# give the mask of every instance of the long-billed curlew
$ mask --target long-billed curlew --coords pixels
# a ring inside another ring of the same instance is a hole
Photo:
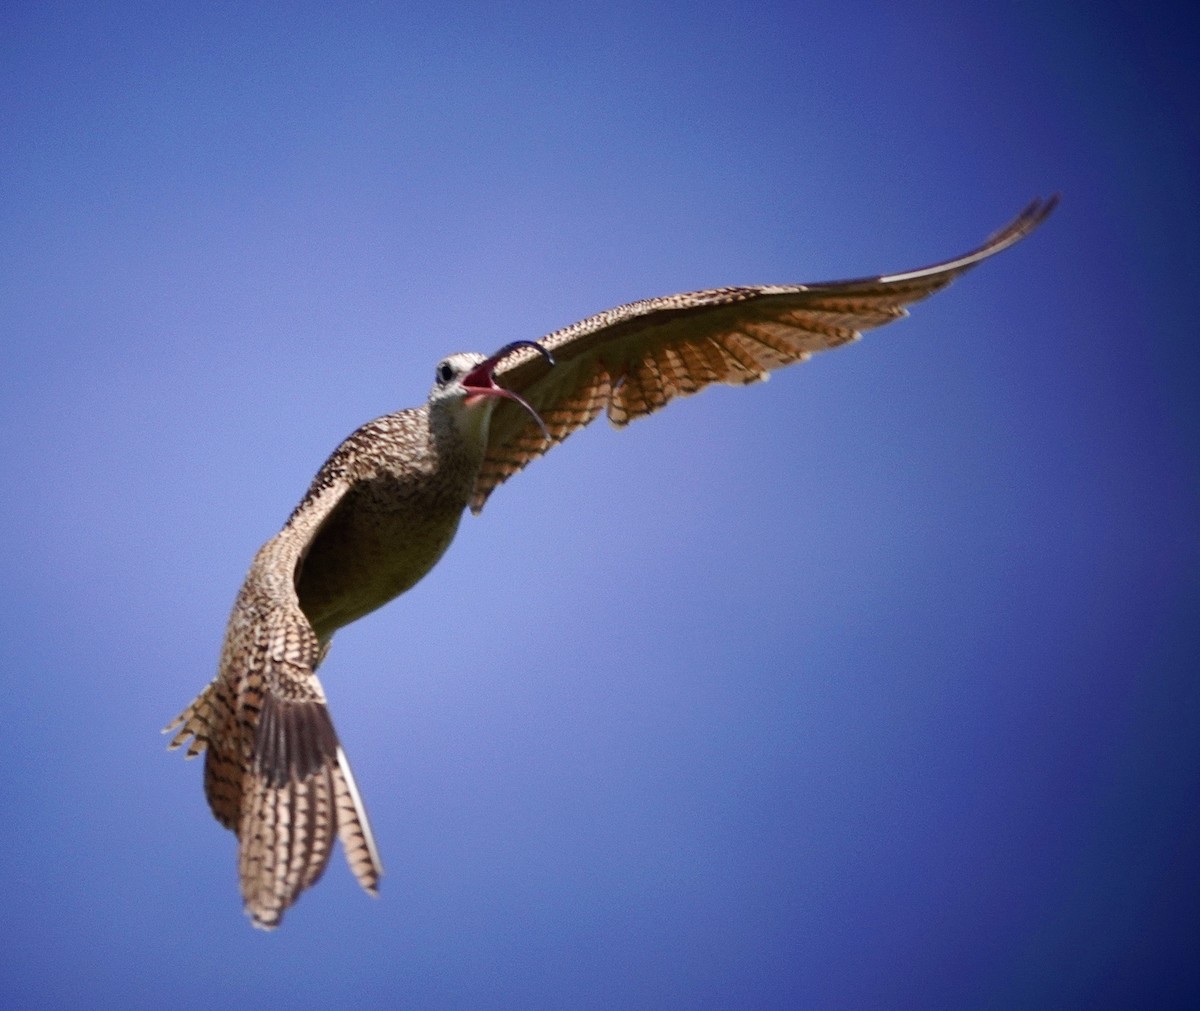
[[[493,355],[455,354],[438,363],[428,404],[381,417],[359,428],[335,450],[279,533],[260,548],[233,606],[215,679],[172,724],[172,749],[190,741],[188,757],[206,751],[204,790],[215,818],[238,835],[240,883],[246,909],[255,924],[268,929],[324,871],[337,836],[362,887],[375,894],[382,868],[365,811],[315,673],[336,630],[381,606],[417,583],[447,550],[465,508],[477,513],[499,484],[604,411],[617,427],[714,383],[746,384],[765,379],[770,371],[857,339],[861,332],[905,316],[905,306],[934,293],[977,264],[1023,238],[1041,223],[1057,203],[1053,198],[1031,203],[1013,222],[971,253],[923,269],[864,279],[806,285],[721,288],[635,302],[593,316],[539,340],[511,343]]]

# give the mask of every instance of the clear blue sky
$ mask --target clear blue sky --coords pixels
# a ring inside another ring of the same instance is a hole
[[[1200,916],[1200,470],[1195,317],[1200,150],[1194,46],[1171,12],[1051,3],[839,3],[579,4],[8,4],[0,18],[0,298],[4,554],[0,1002],[9,1007],[767,1008],[1164,1006],[1200,997],[1195,935]],[[166,753],[158,730],[212,677],[227,611],[256,547],[276,531],[333,445],[365,419],[422,401],[444,353],[492,349],[631,299],[718,284],[809,281],[904,269],[969,249],[1037,194],[1064,198],[1043,230],[884,331],[750,389],[714,390],[617,434],[597,423],[502,488],[417,590],[340,634],[322,671],[336,722],[368,802],[388,872],[378,902],[359,892],[340,857],[273,936],[252,931],[239,908],[232,837],[208,816],[197,764]]]

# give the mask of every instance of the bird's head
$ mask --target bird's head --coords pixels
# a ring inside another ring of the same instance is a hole
[[[528,347],[542,353],[553,366],[554,358],[546,348],[534,341],[518,341],[506,345],[488,358],[476,353],[460,353],[449,356],[437,364],[435,375],[435,383],[430,395],[430,408],[448,410],[464,432],[469,430],[486,431],[485,425],[493,406],[501,399],[512,400],[529,412],[548,440],[550,436],[544,423],[533,407],[518,393],[500,386],[496,381],[494,373],[497,366],[514,351]]]

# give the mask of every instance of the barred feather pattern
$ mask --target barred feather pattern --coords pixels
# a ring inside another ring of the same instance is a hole
[[[865,331],[903,317],[908,307],[1032,231],[1055,206],[1055,198],[1036,202],[976,250],[955,259],[900,274],[810,285],[717,288],[630,303],[575,323],[540,340],[540,350],[511,344],[489,360],[478,354],[454,354],[439,363],[427,406],[379,417],[358,429],[329,458],[280,532],[259,550],[237,599],[228,625],[217,677],[169,727],[172,749],[186,745],[188,758],[205,753],[205,792],[214,816],[239,838],[239,874],[245,907],[256,926],[274,928],[299,895],[321,878],[337,837],[361,886],[374,895],[382,870],[367,815],[315,673],[337,629],[381,606],[422,579],[449,546],[465,506],[478,512],[497,485],[603,413],[618,428],[716,383],[741,385],[764,381],[772,371],[856,340]],[[518,397],[501,401],[492,381]],[[544,429],[519,400],[536,410]]]
[[[266,694],[258,728],[259,743],[245,785],[246,806],[239,829],[239,872],[245,905],[256,925],[269,929],[278,925],[284,912],[302,892],[317,882],[327,866],[335,836],[341,839],[350,868],[368,894],[377,894],[381,869],[350,769],[323,702],[280,702],[274,694]]]
[[[345,493],[344,483],[317,481],[306,500],[309,508],[295,512],[282,532],[261,548],[234,605],[222,653],[219,675],[166,730],[177,730],[169,745],[173,749],[187,744],[187,758],[205,752],[205,792],[215,818],[239,838],[239,876],[245,909],[255,925],[269,930],[279,925],[285,910],[324,873],[336,838],[340,838],[352,872],[366,891],[376,895],[382,869],[364,807],[327,709],[324,693],[315,672],[324,649],[299,605],[294,588],[296,566],[309,539]]]
[[[532,349],[515,353],[496,370],[497,382],[522,395],[544,417],[549,439],[520,406],[503,402],[493,412],[487,450],[469,504],[477,514],[497,486],[603,412],[617,428],[657,411],[676,398],[693,394],[715,383],[741,385],[765,380],[771,371],[857,340],[863,332],[906,316],[906,306],[930,296],[979,263],[1023,238],[1051,212],[1057,200],[1034,201],[1012,222],[977,249],[952,260],[905,273],[806,285],[716,288],[630,303],[580,321],[537,341],[556,358],[553,367]]]

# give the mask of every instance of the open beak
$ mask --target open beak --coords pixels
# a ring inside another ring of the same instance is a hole
[[[541,345],[533,341],[517,341],[506,345],[462,377],[461,384],[467,392],[467,404],[471,403],[475,398],[494,397],[512,400],[522,406],[536,421],[547,441],[551,439],[550,433],[535,409],[520,395],[497,384],[494,375],[495,368],[513,351],[527,347],[533,348],[545,356],[551,365],[555,364],[552,354]]]

